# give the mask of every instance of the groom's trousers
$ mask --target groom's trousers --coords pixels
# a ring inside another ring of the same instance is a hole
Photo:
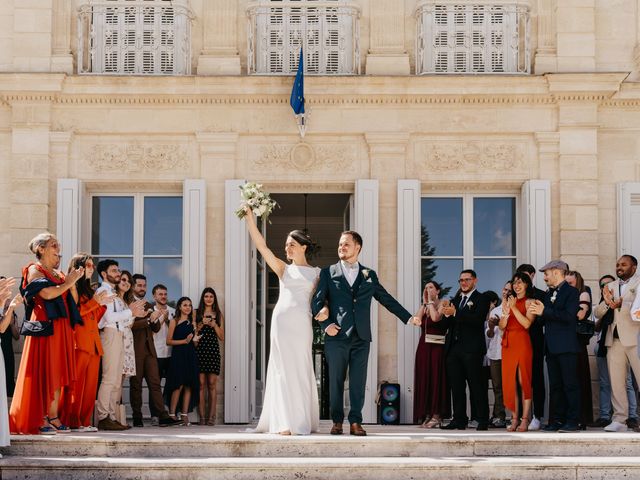
[[[350,423],[362,423],[362,409],[364,405],[368,359],[370,348],[370,342],[360,339],[354,327],[349,337],[337,339],[325,336],[325,353],[328,366],[330,398],[330,410],[331,418],[334,423],[342,423],[344,419],[344,408],[343,403],[344,387],[347,371],[349,371],[349,388],[350,408],[348,419]]]

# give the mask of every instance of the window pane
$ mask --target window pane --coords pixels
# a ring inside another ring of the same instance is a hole
[[[422,287],[429,281],[434,280],[442,285],[441,298],[453,297],[457,291],[459,274],[463,267],[463,259],[422,259]]]
[[[463,256],[462,198],[423,198],[421,205],[421,225],[422,256]]]
[[[516,259],[476,259],[474,263],[474,269],[478,276],[478,281],[477,288],[482,292],[489,290],[494,290],[500,297],[502,288],[506,282],[510,279],[516,267]]]
[[[162,284],[166,286],[168,290],[168,297],[172,305],[182,296],[182,260],[178,258],[145,258],[143,265],[143,272],[147,279],[147,286],[148,288],[147,299],[150,300],[153,286],[157,284]],[[200,298],[191,298],[195,309]]]
[[[133,197],[117,197],[99,196],[92,199],[92,239],[91,250],[94,255],[133,255],[133,219],[134,201]]]
[[[182,197],[145,197],[144,202],[144,255],[182,255]]]
[[[119,263],[119,267],[121,271],[126,270],[133,274],[133,257],[98,257],[94,256],[94,263],[97,267],[98,261],[108,258],[115,260]],[[94,271],[94,274],[92,278],[92,282],[96,283],[100,283],[101,279],[99,276],[96,268]]]
[[[515,211],[515,198],[474,198],[474,256],[516,256]]]

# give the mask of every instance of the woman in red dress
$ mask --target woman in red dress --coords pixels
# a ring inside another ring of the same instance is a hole
[[[444,359],[444,342],[446,329],[440,321],[441,315],[439,310],[441,286],[436,281],[430,281],[425,286],[423,293],[423,303],[416,315],[422,319],[420,340],[416,352],[414,386],[414,402],[413,421],[425,428],[436,428],[440,426],[443,416],[447,417],[450,409],[448,399]]]
[[[528,330],[536,316],[528,313],[527,308],[533,297],[533,288],[531,279],[527,274],[518,272],[513,277],[511,282],[514,295],[503,299],[502,315],[499,322],[499,328],[503,331],[502,346],[502,380],[504,405],[513,413],[511,425],[507,427],[508,431],[526,432],[529,424],[532,400],[532,364],[533,350]],[[522,418],[519,418],[519,403],[517,398],[518,386],[521,393],[523,407]]]
[[[73,326],[82,322],[75,303],[69,291],[76,281],[84,275],[84,268],[79,268],[71,271],[66,277],[58,270],[60,262],[60,246],[56,237],[48,232],[35,237],[29,244],[29,248],[36,256],[37,261],[26,266],[23,270],[23,277],[21,291],[25,299],[25,314],[32,320],[53,322],[53,334],[49,336],[27,336],[25,342],[13,399],[10,411],[10,429],[12,433],[30,434],[39,432],[45,434],[66,433],[71,430],[58,419],[58,404],[62,390],[70,387],[76,378],[73,333]]]
[[[74,329],[74,336],[76,367],[76,380],[68,395],[63,395],[61,402],[61,416],[62,422],[70,426],[72,430],[84,432],[98,432],[97,428],[92,425],[92,421],[98,384],[100,361],[103,351],[98,328],[98,323],[105,311],[105,305],[112,303],[114,297],[104,290],[96,294],[91,282],[94,271],[94,262],[92,257],[85,253],[78,253],[71,258],[68,273],[78,268],[84,268],[85,274],[70,290],[73,298],[77,303],[83,323]]]

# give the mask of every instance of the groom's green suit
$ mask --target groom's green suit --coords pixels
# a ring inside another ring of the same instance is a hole
[[[375,298],[382,305],[406,324],[412,315],[395,300],[383,287],[379,282],[375,271],[359,265],[359,271],[352,287],[346,279],[340,262],[321,270],[318,284],[312,302],[312,311],[314,316],[327,304],[329,309],[329,318],[320,323],[323,330],[334,323],[341,328],[336,336],[325,335],[325,352],[328,365],[330,392],[330,402],[331,416],[334,423],[342,423],[344,419],[343,402],[344,382],[349,368],[349,389],[351,409],[347,417],[350,423],[362,423],[362,408],[364,404],[368,358],[372,338],[370,320],[371,299]]]

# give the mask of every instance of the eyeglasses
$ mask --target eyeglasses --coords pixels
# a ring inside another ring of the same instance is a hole
[[[473,278],[462,278],[458,280],[458,283],[469,282],[473,280]]]

